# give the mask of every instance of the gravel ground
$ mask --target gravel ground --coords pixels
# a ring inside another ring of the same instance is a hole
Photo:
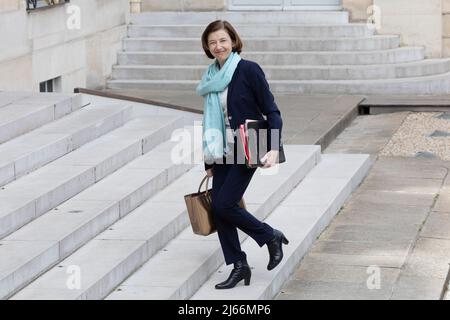
[[[401,126],[381,152],[380,154],[384,156],[422,157],[429,158],[439,158],[443,160],[450,160],[450,113],[436,112],[422,112],[418,113],[412,113],[408,115]]]

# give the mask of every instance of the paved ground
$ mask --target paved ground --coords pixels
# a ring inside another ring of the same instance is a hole
[[[276,299],[442,299],[450,261],[450,179],[448,175],[450,163],[436,159],[390,157],[382,157],[378,155],[409,113],[403,112],[393,114],[358,117],[324,152],[370,153],[377,159],[371,172],[334,220],[319,238],[279,294]]]
[[[320,144],[324,149],[357,115],[358,111],[357,107],[360,102],[364,100],[364,96],[327,95],[314,95],[314,96],[291,94],[276,94],[275,99],[283,118],[283,140],[285,144]],[[106,89],[105,92],[141,98],[195,109],[199,110],[203,110],[203,98],[195,95],[195,93],[185,92],[164,91],[118,90]]]

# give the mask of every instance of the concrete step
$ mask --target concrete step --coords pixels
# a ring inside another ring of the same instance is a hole
[[[38,298],[53,299],[61,298],[68,299],[101,299],[108,295],[113,289],[128,277],[171,239],[188,226],[188,220],[183,197],[190,190],[197,190],[199,182],[205,173],[202,164],[185,175],[145,203],[132,213],[120,221],[76,252],[61,263],[62,268],[55,267],[17,294],[13,299],[34,299]],[[265,177],[258,175],[254,178],[270,180],[275,187],[271,190],[259,191],[259,198],[255,196],[246,197],[247,203],[259,203],[260,211],[269,210],[274,206],[293,188],[296,180],[301,180],[306,173],[313,167],[320,156],[319,147],[315,146],[303,147],[303,152],[287,146],[290,156],[298,160],[280,169],[279,174]],[[80,290],[69,290],[65,285],[66,274],[64,268],[71,265],[79,265],[83,273],[81,286]],[[265,197],[261,197],[261,193],[265,193]]]
[[[193,234],[188,227],[183,233],[168,244],[140,269],[130,277],[107,298],[110,299],[189,299],[224,261],[222,251],[216,235],[208,237],[200,237]],[[310,202],[314,199],[316,203],[333,202],[335,198],[322,197],[324,185],[329,190],[336,189],[336,182],[343,183],[342,179],[334,179],[334,185],[329,185],[331,179],[326,180],[322,179],[321,183],[315,182],[314,189],[315,193],[309,192],[310,197],[304,200]],[[261,212],[262,199],[261,194],[265,191],[252,189],[246,197],[250,199],[255,195],[258,202],[249,201],[249,210],[262,220],[280,205],[279,203]],[[317,167],[322,165],[320,161],[306,176],[294,190],[312,185],[307,179],[313,172],[317,172]],[[247,237],[244,233],[240,232],[241,243]],[[290,189],[287,196],[291,198],[292,189]],[[284,227],[277,222],[274,227]],[[260,177],[264,180],[268,181],[268,177]],[[264,252],[267,256],[267,251],[264,247]],[[256,196],[258,191],[260,198]],[[229,295],[233,293],[228,291]],[[298,224],[294,225],[298,228]]]
[[[450,93],[450,72],[436,75],[408,78],[369,80],[269,80],[270,87],[273,92],[280,93],[332,94],[406,94],[427,95],[446,94]],[[116,89],[169,90],[182,90],[194,92],[199,80],[109,80],[107,88]]]
[[[292,65],[280,66],[268,65],[262,66],[267,79],[300,80],[328,80],[385,79],[415,77],[445,73],[450,72],[450,59],[428,59],[415,62],[394,64],[374,65],[348,65],[326,66],[306,66]],[[177,79],[194,80],[200,80],[206,68],[204,65],[196,66],[171,66],[157,65],[153,66],[139,65],[121,65],[113,67],[112,78],[124,80],[173,80]]]
[[[172,129],[183,120],[163,117],[151,119],[135,120],[118,132],[114,132],[89,145],[83,147],[69,155],[61,158],[26,176],[3,187],[0,191],[0,238],[6,236],[89,187],[138,156],[169,137]]]
[[[349,15],[347,11],[264,11],[260,12],[254,11],[241,11],[237,12],[229,11],[223,12],[213,11],[207,12],[146,12],[138,14],[131,14],[131,24],[150,24],[155,25],[180,24],[203,24],[205,28],[210,22],[220,19],[229,21],[232,25],[245,24],[313,24],[328,24],[332,25],[339,24],[347,24],[349,20]]]
[[[0,92],[0,144],[26,133],[62,117],[81,108],[81,95],[64,95],[58,94],[50,95],[46,95],[39,97],[34,94],[27,95],[19,93],[9,93],[8,95]]]
[[[57,113],[59,118],[64,113],[63,109],[69,112],[69,110],[76,111],[84,106],[81,95],[80,94],[52,93],[46,92],[12,91],[0,91],[0,108],[8,105],[14,103],[20,103],[37,105],[41,105],[54,104],[55,108],[59,110]],[[69,98],[72,100],[70,105],[65,101]],[[64,104],[66,108],[63,107]]]
[[[280,37],[274,38],[249,38],[245,39],[245,49],[251,51],[363,51],[384,50],[398,48],[400,43],[400,37],[397,35],[374,35],[376,36],[352,38],[304,38],[288,37],[284,38]],[[125,38],[123,41],[123,47],[124,51],[194,51],[201,50],[201,44],[198,38]]]
[[[315,37],[319,38],[362,37],[366,37],[374,35],[374,29],[369,29],[366,24],[359,24],[354,23],[350,24],[326,25],[315,24],[317,25],[287,25],[283,24],[265,25],[232,25],[243,39],[262,36],[266,37],[301,37],[310,38]],[[177,24],[169,25],[132,25],[128,25],[128,37],[132,38],[149,37],[182,38],[200,38],[206,26],[197,24],[195,25],[181,25]]]
[[[357,52],[353,51],[319,52],[284,52],[280,51],[250,52],[245,51],[241,53],[242,58],[254,61],[262,65],[363,65],[386,64],[424,60],[425,54],[424,47],[404,47],[389,50],[367,51],[361,51]],[[207,58],[204,52],[197,50],[194,52],[140,52],[118,52],[118,64],[123,65],[204,65],[206,66],[212,63],[211,59]]]
[[[450,73],[444,73],[442,74],[419,77],[409,78],[370,80],[358,80],[322,81],[318,80],[308,81],[290,81],[274,80],[270,81],[271,88],[276,92],[291,92],[317,94],[315,93],[326,94],[330,93],[335,94],[403,94],[429,95],[446,94],[450,93]],[[187,87],[184,83],[181,87]]]
[[[289,195],[265,221],[283,231],[290,242],[287,246],[283,246],[284,260],[273,270],[268,272],[266,268],[268,261],[267,248],[259,248],[252,239],[248,239],[243,242],[242,249],[247,253],[249,265],[252,266],[252,277],[250,286],[237,285],[233,290],[215,290],[214,285],[226,279],[230,270],[229,266],[223,265],[216,271],[209,269],[208,273],[212,275],[190,299],[196,300],[200,299],[207,300],[227,299],[246,300],[273,299],[281,289],[283,284],[295,270],[301,260],[312,246],[315,240],[329,224],[351,194],[367,174],[370,167],[369,155],[325,154],[321,162],[304,180],[297,188],[292,191]],[[190,253],[186,252],[182,259],[188,259]]]
[[[2,107],[10,104],[21,99],[31,96],[33,94],[30,92],[18,92],[4,91],[0,90],[0,108]]]
[[[119,220],[123,218],[146,200],[192,167],[192,150],[184,155],[185,164],[172,161],[170,150],[177,146],[177,141],[166,141],[157,146],[144,155],[139,157],[103,180],[89,188],[2,240],[0,250],[0,297],[7,298],[29,283],[38,276],[58,263]],[[152,120],[141,118],[132,131],[124,131],[115,137],[117,143],[121,144],[125,142],[131,145],[132,137],[140,139],[134,142],[138,145],[135,153],[142,153],[143,139],[150,138],[156,144],[160,137],[155,137],[155,131],[148,129],[155,126],[157,122],[166,123],[169,118],[157,117]],[[169,125],[163,131],[170,134]],[[193,129],[185,129],[189,134]],[[146,126],[147,132],[143,131]]]
[[[198,285],[188,282],[181,284],[180,280],[189,274],[190,266],[202,257],[194,253],[189,259],[177,262],[176,256],[185,250],[189,250],[190,244],[201,247],[206,246],[210,248],[218,246],[217,235],[206,237],[200,237],[193,234],[190,225],[185,230],[167,245],[140,269],[132,275],[107,298],[110,299],[166,299],[170,298],[181,299],[186,299],[186,290],[192,290],[192,287]],[[291,159],[295,159],[294,163],[290,163],[290,167],[280,168],[279,172],[273,176],[264,176],[258,171],[244,196],[248,209],[257,216],[266,216],[286,195],[315,165],[320,159],[319,148],[310,146],[288,146]],[[187,269],[171,279],[176,264],[179,268],[183,264]],[[271,185],[272,188],[261,189],[261,185]],[[292,174],[292,181],[287,177]],[[135,286],[141,286],[142,291]],[[209,263],[216,263],[212,259]],[[183,287],[177,288],[178,284]],[[304,163],[308,163],[307,168]],[[293,176],[292,171],[296,172]]]
[[[96,106],[88,106],[61,119],[52,122],[14,139],[0,145],[0,187],[19,178],[24,175],[33,171],[70,152],[110,131],[122,126],[130,117],[132,108],[111,108],[107,105],[98,105]]]

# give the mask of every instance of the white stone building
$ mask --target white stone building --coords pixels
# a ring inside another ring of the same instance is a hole
[[[75,0],[46,8],[39,8],[35,10],[27,10],[27,0],[1,0],[0,5],[0,27],[3,41],[0,42],[0,90],[8,90],[39,91],[41,86],[53,86],[53,91],[62,92],[73,92],[74,87],[85,87],[96,88],[103,87],[106,79],[110,75],[112,66],[117,58],[117,52],[121,45],[121,40],[126,34],[126,26],[129,20],[129,0]],[[38,4],[45,5],[44,0],[38,0]]]

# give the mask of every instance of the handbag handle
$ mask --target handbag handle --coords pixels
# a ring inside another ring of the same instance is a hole
[[[202,180],[200,184],[198,189],[198,193],[200,193],[201,188],[205,180],[206,180],[206,193],[208,193],[208,189],[209,179],[210,178],[207,174]]]

